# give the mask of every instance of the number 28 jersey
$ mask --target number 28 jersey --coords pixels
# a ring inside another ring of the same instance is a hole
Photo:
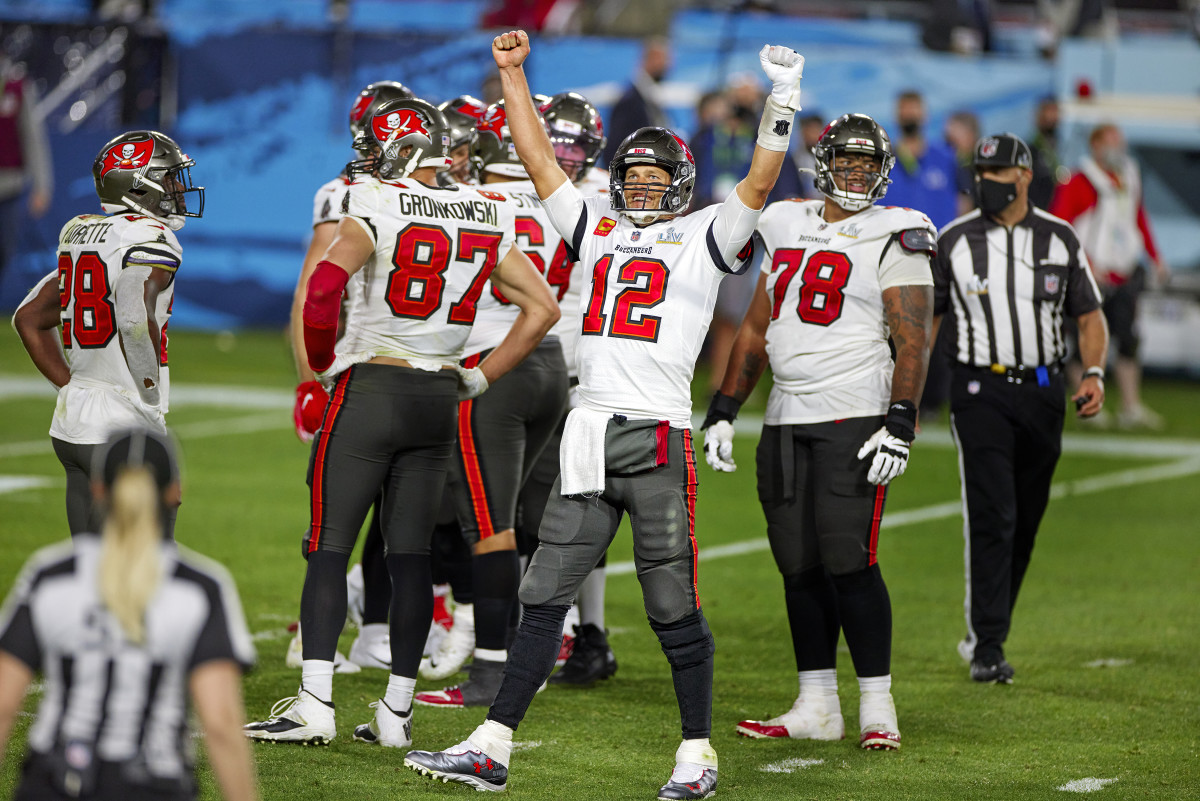
[[[769,206],[761,216],[757,230],[766,250],[762,268],[771,315],[766,334],[766,347],[774,381],[764,422],[770,425],[799,424],[884,414],[889,404],[893,366],[888,341],[890,332],[883,304],[883,289],[904,285],[933,285],[930,258],[935,250],[936,232],[929,219],[919,211],[897,207],[871,206],[840,222],[828,223],[823,219],[824,200],[808,201],[780,201]]]
[[[381,181],[371,179],[351,184],[344,200],[344,216],[355,220],[370,237],[376,248],[362,270],[362,298],[351,310],[353,332],[337,344],[337,368],[379,356],[453,365],[460,357],[475,319],[477,305],[491,272],[513,245],[513,209],[504,197],[462,186],[430,187],[413,180]]]
[[[182,260],[181,248],[174,232],[152,218],[136,214],[88,215],[73,217],[61,230],[57,252],[62,345],[71,370],[71,383],[60,393],[50,434],[67,442],[86,444],[104,443],[110,431],[120,427],[149,424],[163,428],[162,416],[168,411],[169,383],[167,324],[171,315],[175,284],[174,279],[158,294],[154,316],[160,330],[144,334],[157,337],[156,346],[159,356],[159,407],[148,407],[141,399],[123,354],[117,322],[114,288],[124,269],[134,266],[159,268],[175,274]]]
[[[584,408],[642,419],[668,420],[673,427],[691,428],[691,382],[697,356],[710,323],[720,281],[727,274],[744,269],[745,248],[758,215],[735,198],[684,217],[670,219],[639,228],[625,216],[612,210],[608,196],[584,198],[577,187],[566,182],[543,202],[554,225],[580,257],[582,274],[580,308],[582,318],[576,356],[579,380],[579,403]],[[742,233],[730,233],[722,214],[737,213],[747,225]]]

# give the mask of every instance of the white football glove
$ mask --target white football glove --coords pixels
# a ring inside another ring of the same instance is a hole
[[[874,485],[886,485],[905,471],[909,458],[910,444],[888,433],[886,427],[881,427],[866,441],[857,454],[857,459],[862,460],[872,453],[874,456],[867,480]]]
[[[759,55],[763,71],[772,82],[771,97],[781,106],[794,112],[800,108],[800,86],[805,58],[789,47],[764,45]]]
[[[459,401],[469,400],[479,396],[488,389],[489,383],[480,367],[466,368],[460,365],[456,367],[458,375],[458,397]]]
[[[712,469],[721,472],[733,472],[737,469],[733,458],[733,449],[734,429],[730,421],[722,420],[715,423],[704,431],[704,448],[706,460]]]

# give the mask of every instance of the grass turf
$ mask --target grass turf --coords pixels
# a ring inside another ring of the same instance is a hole
[[[702,465],[697,534],[701,547],[700,591],[717,643],[713,743],[721,758],[719,797],[754,799],[1034,799],[1063,797],[1059,787],[1083,778],[1117,779],[1100,791],[1103,797],[1175,799],[1200,795],[1200,685],[1195,666],[1200,650],[1196,471],[1154,479],[1135,471],[1183,458],[1066,452],[1055,479],[1063,488],[1046,515],[1007,649],[1018,675],[1013,687],[974,686],[953,648],[962,633],[962,523],[954,512],[884,529],[878,551],[894,606],[893,689],[904,740],[898,753],[865,753],[856,747],[858,691],[848,653],[841,651],[839,677],[849,739],[835,743],[752,741],[733,735],[738,719],[771,717],[786,709],[795,697],[795,675],[778,574],[766,548],[706,560],[703,549],[763,539],[764,528],[754,489],[752,435],[737,439],[738,473],[717,476]],[[171,338],[175,386],[215,384],[276,390],[283,402],[276,410],[177,403],[169,418],[182,440],[186,462],[185,500],[176,530],[180,541],[227,564],[238,581],[251,630],[258,633],[259,667],[244,682],[248,716],[258,719],[298,685],[298,672],[283,667],[287,623],[296,617],[304,566],[297,542],[307,522],[306,450],[292,435],[286,397],[293,383],[286,341],[278,334],[209,335],[181,332]],[[650,799],[669,773],[679,731],[669,669],[646,623],[636,579],[627,573],[609,578],[608,623],[620,667],[616,676],[587,691],[555,687],[539,695],[518,734],[508,794],[517,799]],[[264,799],[462,798],[466,788],[436,784],[402,768],[402,753],[351,742],[351,728],[371,715],[368,705],[385,687],[385,673],[368,671],[336,679],[339,737],[329,748],[254,747]],[[6,594],[20,565],[36,547],[63,536],[62,471],[47,444],[50,397],[0,397],[0,476],[44,476],[56,482],[45,488],[0,494],[0,591]],[[919,439],[909,470],[890,493],[885,520],[959,499],[956,456],[932,425],[924,447]],[[1150,381],[1147,401],[1171,422],[1161,438],[1200,440],[1195,384]],[[436,749],[457,743],[483,718],[484,710],[453,711],[419,708],[414,719],[415,747]],[[0,777],[0,797],[13,791],[30,717],[19,718]],[[35,376],[14,337],[0,338],[0,374]],[[627,526],[610,555],[610,564],[631,560]],[[201,768],[201,798],[219,798],[209,770]],[[1112,667],[1086,667],[1100,660],[1117,660]]]

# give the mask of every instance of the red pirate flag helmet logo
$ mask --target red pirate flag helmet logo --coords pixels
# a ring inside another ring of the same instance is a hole
[[[432,141],[427,122],[419,113],[412,109],[398,109],[387,113],[374,116],[372,120],[372,130],[378,142],[383,143],[387,142],[390,137],[399,138],[414,133],[419,133]]]
[[[144,140],[120,143],[113,146],[105,153],[99,179],[103,178],[113,170],[135,170],[142,169],[149,165],[154,149],[154,141],[150,137]]]
[[[374,95],[363,93],[356,101],[350,113],[350,119],[352,123],[356,123],[360,121],[370,105],[375,98]]]

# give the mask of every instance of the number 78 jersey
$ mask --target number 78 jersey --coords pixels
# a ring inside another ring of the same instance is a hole
[[[514,213],[505,197],[461,186],[431,187],[412,180],[382,181],[370,179],[352,184],[344,199],[344,216],[354,219],[370,235],[376,249],[362,270],[363,296],[351,310],[351,332],[335,348],[341,364],[350,364],[370,358],[370,354],[453,364],[459,360],[476,316],[478,301],[494,268],[514,244]]]
[[[919,211],[897,207],[871,206],[840,222],[826,223],[823,217],[824,201],[777,201],[763,212],[756,230],[767,248],[762,268],[771,314],[766,334],[766,348],[775,381],[766,416],[767,424],[801,424],[885,413],[889,402],[893,364],[888,343],[890,331],[883,303],[883,290],[900,285],[933,285],[929,260],[935,248],[936,232],[928,218]]]

